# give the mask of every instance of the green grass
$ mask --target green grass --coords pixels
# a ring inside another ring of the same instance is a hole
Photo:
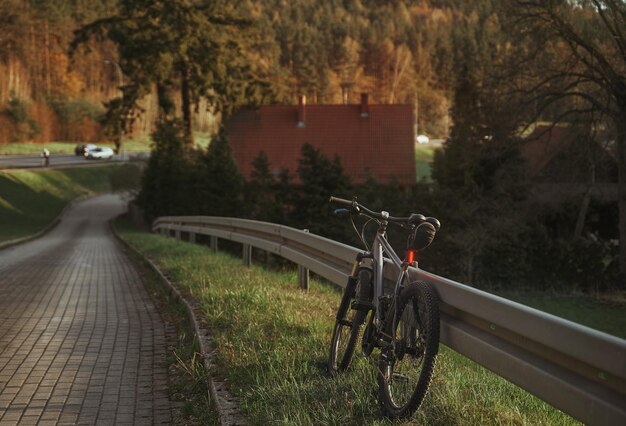
[[[0,242],[11,240],[35,234],[52,222],[69,202],[77,197],[111,191],[111,177],[120,167],[115,165],[99,167],[34,170],[10,170],[0,171]]]
[[[511,293],[501,293],[503,297],[589,327],[626,339],[626,295],[614,294],[606,295],[599,299],[594,299],[584,295],[568,295],[549,293]]]
[[[176,300],[169,288],[143,258],[133,251],[124,247],[126,254],[130,257],[141,276],[143,284],[151,296],[159,312],[166,324],[171,325],[173,332],[166,333],[168,348],[165,362],[168,370],[168,389],[171,400],[175,402],[173,413],[173,425],[215,425],[219,424],[214,406],[209,395],[208,376],[200,352],[199,345],[192,326],[188,319],[186,308],[182,301]]]
[[[431,176],[433,159],[435,151],[440,148],[439,146],[427,145],[422,145],[416,144],[415,149],[416,173],[416,178],[418,182],[423,180],[426,182],[431,182],[432,180]]]
[[[200,147],[204,149],[207,149],[210,143],[211,139],[211,134],[209,133],[199,132],[195,132],[194,135],[194,141],[196,145],[196,146]]]
[[[240,259],[221,253],[211,254],[208,248],[146,233],[125,225],[120,227],[122,236],[157,262],[168,276],[201,304],[216,352],[217,374],[227,378],[234,395],[241,399],[241,405],[252,424],[342,424],[383,424],[476,425],[514,424],[527,425],[578,424],[575,420],[442,345],[433,383],[421,408],[410,421],[391,422],[383,417],[376,398],[377,390],[373,361],[358,358],[350,371],[336,378],[329,377],[325,369],[328,347],[336,308],[340,298],[340,291],[332,286],[313,281],[308,292],[297,289],[295,270],[272,271],[259,267],[244,268]]]

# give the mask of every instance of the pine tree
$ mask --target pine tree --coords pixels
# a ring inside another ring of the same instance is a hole
[[[246,215],[249,215],[252,219],[277,223],[282,223],[283,215],[283,207],[282,203],[278,201],[278,193],[279,183],[270,171],[270,163],[264,151],[261,151],[257,157],[253,160],[252,164],[254,168],[251,174],[250,179],[245,186],[245,193]]]
[[[337,156],[331,161],[319,150],[309,144],[303,144],[297,172],[301,185],[293,213],[294,221],[299,228],[308,228],[311,232],[334,238],[344,239],[345,224],[332,217],[328,200],[331,195],[346,197],[351,197],[348,191],[350,186],[348,177],[344,173],[340,160]]]
[[[230,145],[223,130],[211,143],[205,153],[200,157],[198,175],[194,187],[193,198],[198,210],[198,214],[213,216],[223,216],[240,217],[244,216],[242,197],[243,180],[237,169],[236,164],[232,156]]]
[[[170,215],[188,214],[189,204],[193,201],[192,194],[187,190],[192,177],[189,172],[195,168],[184,152],[182,142],[183,135],[181,122],[177,120],[159,122],[157,129],[153,135],[154,147],[146,168],[143,174],[141,188],[137,201],[144,210],[147,220],[151,221],[159,216]]]
[[[229,112],[237,105],[258,101],[263,95],[265,86],[252,72],[252,68],[242,53],[244,29],[251,24],[237,15],[242,13],[227,1],[200,2],[192,0],[120,0],[118,12],[115,16],[97,20],[77,30],[72,45],[72,50],[92,39],[100,40],[107,38],[118,46],[119,62],[130,82],[124,86],[125,111],[137,109],[137,102],[150,92],[154,85],[158,87],[160,105],[163,118],[171,118],[170,90],[180,90],[181,106],[185,146],[193,147],[192,122],[192,108],[202,96],[208,98],[210,104],[216,111]]]
[[[436,153],[433,169],[433,177],[439,188],[439,207],[443,214],[442,221],[448,224],[445,241],[451,251],[457,253],[459,269],[450,272],[465,282],[482,285],[495,283],[499,280],[524,271],[516,270],[524,265],[519,260],[523,255],[523,249],[520,239],[525,228],[524,203],[527,191],[525,168],[519,149],[519,141],[502,130],[507,117],[498,114],[499,106],[497,100],[490,97],[477,73],[466,67],[459,78],[452,112],[454,126],[443,151]],[[477,90],[480,85],[484,90]]]

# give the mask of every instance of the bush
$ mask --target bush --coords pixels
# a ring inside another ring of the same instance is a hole
[[[154,144],[150,159],[142,179],[141,188],[137,201],[139,206],[144,210],[147,220],[150,221],[159,216],[171,215],[243,216],[242,193],[242,179],[232,158],[227,138],[222,134],[214,140],[206,151],[185,148],[183,126],[179,119],[160,122],[153,136]]]
[[[94,104],[82,99],[70,99],[62,97],[49,99],[48,103],[58,118],[61,125],[61,139],[73,141],[95,141],[100,139],[101,130],[97,124],[104,113],[104,108],[100,105]]]
[[[582,239],[575,241],[568,241],[563,239],[546,238],[542,240],[539,235],[530,253],[529,261],[533,269],[534,281],[527,281],[540,289],[550,288],[560,290],[578,290],[590,293],[614,290],[619,281],[618,270],[617,249],[601,242]]]
[[[14,125],[15,130],[14,139],[19,142],[32,140],[37,135],[41,132],[41,130],[38,125],[28,114],[28,104],[24,101],[16,97],[12,96],[9,101],[7,110],[7,114]]]
[[[131,163],[126,163],[117,167],[113,174],[112,172],[110,179],[112,190],[116,192],[122,191],[134,194],[138,192],[141,186],[141,179],[142,171],[139,165]]]

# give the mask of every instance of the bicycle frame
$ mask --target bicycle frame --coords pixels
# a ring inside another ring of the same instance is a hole
[[[394,289],[394,300],[398,293],[402,281],[406,279],[407,275],[407,270],[408,264],[400,259],[389,243],[385,235],[387,225],[387,221],[383,221],[379,227],[375,236],[372,249],[373,261],[374,283],[374,297],[373,304],[375,308],[375,313],[374,322],[378,329],[381,324],[381,315],[380,302],[381,298],[384,294],[383,284],[384,254],[386,253],[394,264],[400,271]]]

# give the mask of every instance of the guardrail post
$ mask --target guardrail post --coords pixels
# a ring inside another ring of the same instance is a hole
[[[309,270],[303,266],[302,265],[298,265],[298,287],[304,290],[308,290],[309,288]],[[309,233],[309,229],[303,229],[303,232],[308,233]]]
[[[218,238],[215,236],[210,236],[210,246],[211,250],[213,253],[217,253],[218,249]]]
[[[309,289],[309,270],[303,266],[299,265],[298,266],[298,283],[300,289],[307,290]]]
[[[192,232],[190,232],[189,235],[189,242],[191,243],[195,243],[196,241],[196,234]]]
[[[252,260],[252,246],[248,244],[243,244],[243,260],[244,266],[249,267],[251,266]]]
[[[175,239],[180,240],[181,238],[181,231],[179,229],[175,229]]]

